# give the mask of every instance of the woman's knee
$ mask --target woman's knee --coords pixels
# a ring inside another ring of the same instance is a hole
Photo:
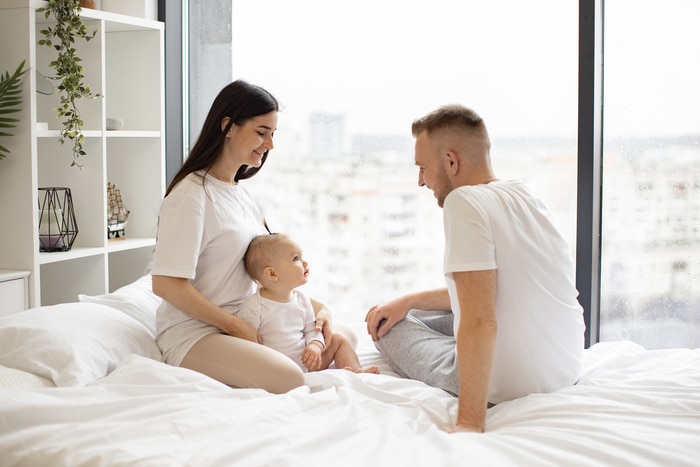
[[[282,394],[305,384],[304,379],[304,375],[299,366],[290,359],[285,359],[289,361],[280,360],[270,368],[266,376],[271,376],[260,386],[270,392],[278,394]]]

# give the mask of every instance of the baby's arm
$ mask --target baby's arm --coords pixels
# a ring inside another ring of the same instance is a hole
[[[316,318],[312,307],[307,298],[305,304],[306,306],[305,323],[303,331],[305,342],[307,346],[312,342],[317,340],[320,345],[322,351],[327,346],[322,332],[316,330]]]
[[[325,343],[323,333],[316,330],[316,317],[312,306],[308,299],[302,295],[305,299],[306,310],[305,321],[305,325],[303,331],[306,346],[302,355],[302,362],[310,372],[321,369],[323,363],[322,354],[325,348]]]
[[[261,321],[261,310],[256,296],[252,295],[245,300],[239,310],[233,313],[235,316],[245,321],[254,327],[258,333],[258,343],[263,343],[262,337],[260,333]]]

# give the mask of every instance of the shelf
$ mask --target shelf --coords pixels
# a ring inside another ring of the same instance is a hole
[[[95,20],[104,21],[106,28],[106,32],[127,32],[143,30],[161,30],[165,27],[162,22],[135,17],[125,15],[97,9],[83,8],[81,14],[82,18],[88,22]],[[27,6],[27,0],[5,0],[6,3],[2,5],[11,8],[17,8]],[[37,13],[36,24],[43,24],[53,22],[52,17],[46,18],[44,13]],[[38,9],[46,6],[47,2],[36,0],[29,0],[30,7]]]
[[[155,238],[126,238],[122,240],[109,240],[107,249],[110,253],[152,246],[155,246]]]
[[[108,138],[160,138],[161,136],[160,131],[156,131],[122,130],[108,130],[103,133]]]
[[[37,138],[54,138],[58,139],[61,135],[61,130],[37,130],[36,134]],[[99,130],[85,130],[81,132],[85,138],[100,138],[103,136],[103,132]]]
[[[48,264],[71,260],[75,259],[101,255],[106,251],[101,247],[73,247],[70,251],[43,252],[39,252],[39,264]]]
[[[155,131],[143,130],[107,130],[103,131],[99,130],[86,130],[82,132],[85,138],[99,138],[103,137],[112,138],[161,138],[161,132],[156,130]],[[58,138],[62,135],[60,130],[37,130],[36,134],[37,138]]]
[[[93,295],[109,292],[138,278],[150,260],[155,243],[158,211],[165,191],[164,23],[105,11],[84,8],[81,19],[97,34],[91,41],[76,40],[75,47],[84,69],[85,81],[100,98],[79,100],[78,106],[83,122],[84,150],[86,154],[77,161],[83,165],[82,170],[73,166],[72,141],[60,142],[62,124],[54,109],[60,105],[60,92],[47,95],[37,93],[33,71],[23,79],[23,107],[17,115],[19,120],[11,138],[3,138],[2,144],[11,151],[0,169],[0,211],[6,219],[12,219],[12,228],[0,229],[0,269],[27,271],[29,305],[33,307],[75,300],[78,292]],[[35,11],[48,3],[40,0],[0,0],[0,43],[4,44],[0,58],[0,70],[14,70],[23,59],[26,69],[39,71],[49,77],[54,71],[48,64],[55,59],[55,49],[36,43],[42,36],[40,31],[56,20]],[[67,186],[71,190],[78,231],[71,250],[64,252],[40,252],[38,239],[39,195],[37,187]],[[108,199],[107,182],[117,185],[125,206],[130,212],[125,240],[109,241],[106,233]],[[106,129],[107,118],[121,118],[125,123],[119,131]]]

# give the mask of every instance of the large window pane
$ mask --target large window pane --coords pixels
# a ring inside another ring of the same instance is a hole
[[[247,183],[264,209],[272,229],[291,233],[305,249],[312,273],[305,291],[331,305],[341,318],[360,319],[371,305],[409,291],[444,285],[442,274],[442,213],[428,189],[418,187],[410,128],[412,120],[443,104],[458,102],[476,109],[485,119],[493,139],[492,158],[498,177],[525,179],[544,199],[573,247],[575,239],[577,56],[577,2],[573,0],[503,1],[471,1],[435,0],[430,2],[361,0],[350,2],[267,0],[233,0],[231,29],[233,77],[262,85],[278,97],[283,106],[275,141],[276,147],[264,169]],[[222,84],[218,81],[210,86],[218,91]],[[200,70],[199,79],[206,80],[208,75]],[[192,121],[194,129],[202,122]]]
[[[631,339],[649,348],[700,346],[700,221],[700,72],[700,30],[697,26],[700,4],[694,0],[606,0],[605,5],[604,150],[601,281],[601,340]]]

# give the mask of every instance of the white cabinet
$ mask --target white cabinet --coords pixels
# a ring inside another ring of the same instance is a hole
[[[29,271],[0,270],[0,317],[27,309],[29,305],[28,302],[28,285],[27,280],[29,275]]]
[[[55,56],[53,49],[37,44],[46,23],[51,21],[35,11],[45,3],[33,0],[0,0],[0,72],[14,71],[23,59],[31,69],[24,77],[22,111],[16,115],[21,119],[12,137],[0,137],[0,143],[12,152],[0,163],[0,268],[28,271],[29,304],[33,307],[77,300],[77,293],[98,294],[109,292],[139,277],[150,260],[155,242],[157,214],[165,185],[164,128],[164,47],[162,23],[98,10],[83,9],[82,20],[98,31],[97,36],[89,42],[77,39],[76,48],[84,66],[86,81],[94,93],[103,94],[103,98],[79,101],[87,155],[79,159],[85,170],[70,166],[72,142],[58,143],[61,123],[54,113],[59,101],[58,91],[49,96],[36,93],[35,69],[48,76],[55,71],[47,65]],[[66,252],[39,252],[38,229],[38,187],[67,187],[71,189],[79,232],[71,250]],[[116,184],[130,213],[124,240],[108,241],[106,230],[107,182]],[[119,131],[107,130],[106,118],[123,119],[123,126]],[[48,122],[48,129],[36,127],[38,122]]]

